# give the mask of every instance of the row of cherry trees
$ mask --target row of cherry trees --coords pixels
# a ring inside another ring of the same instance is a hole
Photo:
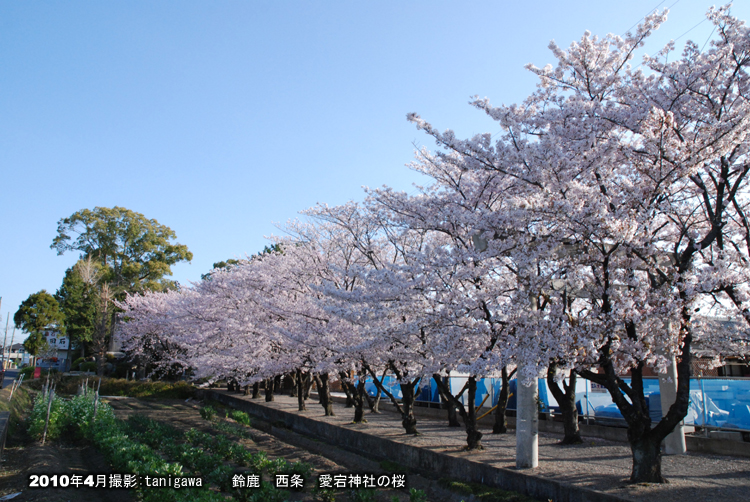
[[[385,371],[398,376],[403,396],[397,404],[406,432],[417,432],[412,399],[420,384],[435,376],[441,394],[464,418],[469,449],[482,447],[473,404],[477,377],[516,374],[523,385],[549,373],[552,384],[571,371],[606,387],[629,425],[628,435],[633,453],[632,481],[662,482],[660,443],[688,412],[691,353],[696,345],[716,358],[748,354],[750,227],[748,219],[748,158],[750,31],[725,8],[708,11],[717,36],[704,50],[689,42],[678,58],[670,46],[633,69],[629,61],[666,14],[651,14],[632,34],[599,38],[586,34],[566,50],[550,44],[558,65],[529,69],[540,77],[537,90],[521,104],[495,107],[483,98],[472,102],[496,121],[503,133],[459,139],[449,130],[441,133],[414,113],[408,118],[437,142],[438,151],[421,150],[411,167],[435,181],[412,195],[386,188],[368,191],[365,202],[333,207],[321,205],[305,212],[306,220],[289,224],[275,241],[280,249],[213,272],[190,289],[128,297],[120,335],[128,350],[138,353],[155,346],[172,356],[164,361],[192,368],[198,378],[232,378],[246,385],[284,373],[315,374],[323,388],[329,378],[354,374],[380,379]],[[677,400],[654,428],[643,391],[643,368],[665,369],[677,365]],[[468,374],[466,407],[440,378],[452,372]],[[557,399],[574,412],[574,385],[555,387]],[[737,321],[708,326],[706,319],[717,316]],[[361,411],[362,385],[352,390]],[[629,385],[620,377],[630,371]]]

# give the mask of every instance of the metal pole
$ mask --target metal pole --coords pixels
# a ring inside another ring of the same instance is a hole
[[[48,425],[51,411],[52,403],[54,399],[54,389],[51,389],[50,392],[49,396],[49,400],[46,418],[45,424],[42,441],[41,444],[44,445],[45,440],[48,429]]]
[[[586,424],[588,427],[589,423],[589,389],[591,384],[590,381],[586,380],[586,389],[585,393],[586,403]]]
[[[708,437],[707,419],[706,402],[706,398],[704,386],[704,380],[701,375],[700,382],[701,388],[702,404],[703,424],[704,436]]]

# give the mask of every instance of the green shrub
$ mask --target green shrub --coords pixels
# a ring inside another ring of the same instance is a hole
[[[170,441],[164,441],[165,437],[175,433],[176,428],[142,417],[127,423],[117,420],[111,407],[105,403],[100,402],[94,418],[94,397],[90,394],[86,396],[76,396],[68,400],[56,396],[53,402],[53,408],[57,411],[56,426],[67,425],[73,428],[96,446],[113,466],[114,470],[138,475],[161,476],[184,476],[183,466],[178,462],[169,463],[151,447],[133,439],[131,428],[143,428],[145,438],[156,443],[161,447],[175,444]],[[166,489],[143,489],[137,488],[141,502],[227,502],[222,494],[203,488],[187,488],[178,490]],[[208,483],[221,484],[231,479],[231,468],[199,449],[193,456],[197,463],[203,462],[202,466],[207,470],[205,476]],[[47,401],[39,397],[30,418],[33,424],[43,412],[41,428],[43,429]],[[190,448],[184,445],[183,451]]]
[[[40,394],[36,398],[27,422],[29,435],[38,440],[42,439],[47,416],[47,412],[49,400]],[[65,417],[62,400],[59,396],[55,396],[52,402],[49,419],[46,439],[53,440],[59,437],[65,425]]]
[[[449,490],[462,494],[471,495],[477,500],[484,502],[533,502],[533,499],[516,492],[512,492],[490,487],[483,484],[458,481],[442,478],[438,481],[438,485]]]
[[[53,440],[57,438],[68,428],[80,435],[84,435],[87,428],[92,422],[94,415],[94,398],[92,394],[76,396],[68,399],[55,395],[51,406],[46,439]],[[49,401],[40,394],[36,399],[31,412],[27,420],[29,435],[37,439],[42,439]],[[97,418],[100,414],[97,410]]]
[[[349,494],[351,502],[376,502],[377,498],[377,492],[373,489],[360,489],[356,490],[350,490]]]
[[[261,480],[261,488],[252,490],[251,495],[247,500],[250,502],[284,502],[286,499],[286,492],[276,488],[271,484]]]
[[[238,411],[240,410],[235,410],[231,412],[231,418],[238,423],[243,425],[250,426],[251,421],[249,416],[246,412]]]
[[[85,362],[85,358],[81,357],[73,361],[73,363],[71,365],[71,370],[75,371],[79,370],[79,365]]]
[[[336,498],[335,491],[330,488],[323,488],[315,487],[312,492],[315,501],[320,502],[336,502]]]
[[[103,380],[101,394],[104,395],[110,395],[125,396],[141,398],[184,399],[190,398],[195,396],[195,388],[189,383],[182,381],[175,382],[157,381],[137,381],[121,379],[110,379]]]
[[[382,460],[379,464],[382,469],[387,472],[396,473],[408,473],[408,469],[400,464],[389,460]]]
[[[255,436],[250,432],[243,427],[239,425],[229,423],[219,421],[221,422],[213,422],[212,427],[218,431],[239,436],[246,439],[250,439],[256,442]]]
[[[25,382],[33,378],[32,377],[35,367],[31,366],[21,369],[19,375],[21,374],[25,375],[24,378]],[[56,369],[41,368],[41,376],[45,376],[48,374],[54,375],[60,372]]]
[[[88,361],[90,362],[84,362],[80,364],[80,370],[86,372],[97,372],[97,363],[93,361]]]
[[[200,414],[203,419],[211,421],[214,417],[216,415],[216,411],[213,407],[209,406],[204,406],[199,410]]]
[[[427,495],[424,491],[413,488],[409,489],[409,502],[427,502]]]

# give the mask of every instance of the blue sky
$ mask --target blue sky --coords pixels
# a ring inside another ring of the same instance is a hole
[[[419,179],[403,165],[412,160],[415,146],[434,145],[404,117],[415,111],[441,129],[450,128],[462,136],[499,131],[492,121],[466,103],[472,95],[488,96],[494,104],[519,102],[534,89],[535,78],[523,68],[527,62],[541,66],[554,62],[547,46],[551,38],[564,47],[588,30],[595,34],[624,33],[652,9],[672,6],[669,20],[650,40],[645,52],[655,54],[668,40],[706,42],[713,27],[703,17],[711,2],[701,0],[559,1],[516,2],[482,1],[202,1],[80,2],[4,1],[0,5],[0,287],[2,323],[28,295],[44,288],[53,293],[77,255],[58,256],[50,247],[59,220],[83,208],[125,206],[172,228],[194,254],[193,263],[174,266],[174,278],[182,283],[197,280],[217,261],[262,250],[274,228],[319,201],[334,205],[363,198],[361,187],[387,185],[406,190]],[[750,19],[750,2],[738,2],[731,11],[742,19]]]

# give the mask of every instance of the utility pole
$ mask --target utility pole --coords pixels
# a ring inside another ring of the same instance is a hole
[[[12,349],[14,341],[16,327],[14,326],[13,332],[12,333],[11,344],[9,345],[8,352],[8,359],[10,359],[10,356],[12,352]]]
[[[7,318],[5,331],[3,344],[2,357],[2,370],[6,370],[6,363],[5,350],[7,338],[8,327],[10,315],[10,313],[8,313]]]

